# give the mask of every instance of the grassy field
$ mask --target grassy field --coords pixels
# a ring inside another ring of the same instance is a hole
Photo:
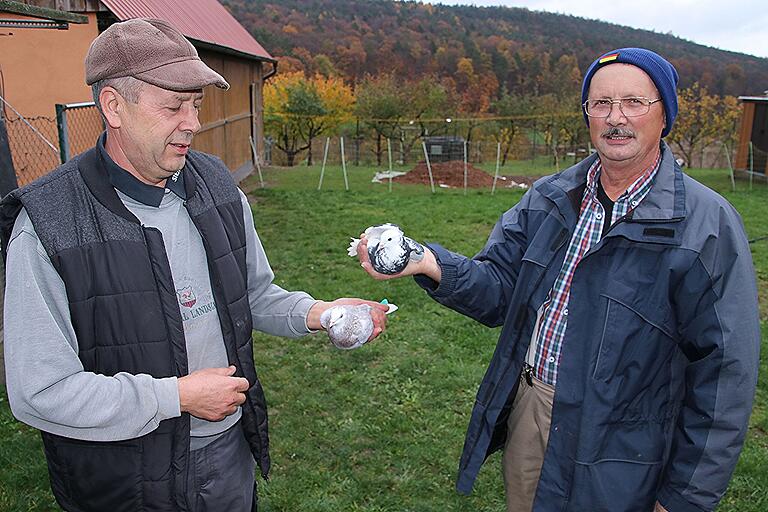
[[[257,227],[275,271],[277,284],[288,289],[304,289],[318,298],[329,299],[341,296],[361,296],[377,300],[385,298],[402,308],[390,318],[389,329],[377,342],[350,353],[334,349],[322,334],[292,341],[256,334],[255,358],[270,406],[273,469],[270,482],[261,484],[261,510],[274,512],[325,511],[502,511],[504,507],[499,455],[493,456],[483,468],[471,497],[458,496],[453,489],[455,474],[474,395],[495,346],[498,330],[490,330],[434,303],[410,280],[381,283],[369,279],[345,250],[349,238],[371,224],[388,221],[400,224],[415,239],[435,241],[466,255],[479,251],[498,216],[518,201],[523,192],[502,189],[492,196],[488,190],[472,190],[465,196],[461,190],[439,189],[433,196],[427,187],[396,185],[390,194],[386,185],[370,184],[374,169],[348,167],[351,192],[344,192],[340,167],[328,168],[322,193],[316,191],[320,168],[266,169],[267,188],[261,190],[255,177],[244,183],[253,205]],[[2,393],[0,409],[0,510],[50,510],[56,508],[49,491],[44,460],[37,432],[13,420]],[[768,511],[768,357],[763,356],[761,380],[746,447],[720,511]],[[743,180],[732,193],[725,171],[690,171],[693,176],[725,195],[742,213],[750,239],[768,235],[765,212],[768,201],[768,187],[756,183],[751,193]],[[768,335],[768,239],[751,244],[762,295],[763,349]],[[502,169],[505,174],[541,174],[547,171],[527,163],[523,167]]]

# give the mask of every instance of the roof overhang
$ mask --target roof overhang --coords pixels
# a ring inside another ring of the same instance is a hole
[[[41,28],[67,30],[69,23],[80,24],[84,24],[88,23],[88,17],[84,15],[53,9],[26,4],[20,2],[5,0],[0,0],[0,13],[7,13],[25,16],[37,19],[21,19],[17,18],[9,19],[0,19],[0,27],[7,28]]]
[[[261,62],[277,63],[276,59],[259,56],[244,52],[242,52],[232,48],[201,40],[190,37],[188,38],[194,45],[197,49],[202,49],[209,50],[238,57]]]
[[[738,99],[742,101],[755,102],[768,102],[768,96],[739,96]]]

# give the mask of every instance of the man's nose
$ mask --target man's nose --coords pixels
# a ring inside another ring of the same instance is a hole
[[[606,117],[606,121],[609,125],[613,126],[627,123],[626,117],[623,113],[620,107],[620,102],[611,102],[611,109],[607,118]]]
[[[190,108],[185,109],[185,114],[183,119],[178,128],[183,131],[189,131],[194,135],[200,130],[201,126],[198,115],[199,115],[198,109],[193,106],[188,107]]]

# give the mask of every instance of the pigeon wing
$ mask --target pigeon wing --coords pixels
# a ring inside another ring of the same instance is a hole
[[[408,247],[410,252],[409,259],[416,262],[423,260],[425,250],[423,245],[415,241],[408,237],[404,237],[405,241]]]

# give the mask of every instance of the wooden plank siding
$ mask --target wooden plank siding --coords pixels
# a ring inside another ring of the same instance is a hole
[[[231,171],[251,172],[252,160],[249,138],[254,134],[254,125],[261,125],[260,117],[256,117],[256,113],[262,109],[253,107],[252,89],[258,90],[257,98],[261,98],[261,62],[204,50],[199,51],[202,60],[213,69],[220,73],[230,83],[230,89],[225,91],[211,87],[206,89],[203,104],[200,113],[201,130],[194,139],[193,147],[198,150],[214,154],[222,158]],[[254,139],[260,140],[258,133]],[[255,83],[255,88],[250,86]]]
[[[754,119],[755,107],[755,103],[744,101],[742,104],[743,108],[742,121],[739,135],[739,139],[735,161],[734,168],[743,170],[749,168],[749,143],[751,139],[752,129]]]

